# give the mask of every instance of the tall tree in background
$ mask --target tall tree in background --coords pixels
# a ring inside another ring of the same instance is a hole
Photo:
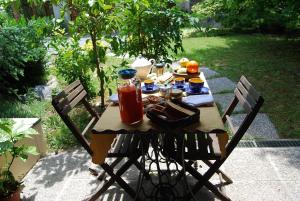
[[[182,33],[181,29],[185,22],[187,16],[176,7],[174,1],[167,0],[163,1],[159,0],[151,0],[147,1],[143,0],[134,2],[135,1],[123,1],[124,5],[121,12],[123,16],[122,28],[119,30],[121,36],[124,36],[121,44],[122,44],[121,50],[126,53],[132,56],[137,56],[140,54],[148,58],[163,59],[167,59],[171,51],[176,53],[180,50],[183,50],[182,45]]]
[[[197,14],[199,18],[203,19],[212,18],[222,23],[223,26],[227,28],[242,29],[244,28],[249,29],[254,29],[264,31],[279,32],[291,30],[300,29],[300,0],[254,0],[205,0],[194,6],[193,11]]]

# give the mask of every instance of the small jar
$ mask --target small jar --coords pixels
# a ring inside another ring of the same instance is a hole
[[[160,86],[160,96],[161,96],[166,99],[168,99],[166,100],[170,99],[171,94],[171,90],[172,90],[171,86],[167,84],[166,84],[162,86]]]
[[[183,91],[179,89],[172,89],[171,95],[171,99],[180,100],[181,102],[182,99]]]
[[[157,63],[154,65],[156,69],[157,78],[159,76],[162,76],[164,73],[164,63]]]

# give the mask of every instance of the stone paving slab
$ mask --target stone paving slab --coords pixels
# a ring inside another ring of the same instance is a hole
[[[250,137],[256,139],[278,139],[279,137],[277,131],[275,127],[269,118],[267,114],[263,113],[258,113],[256,117],[251,125],[247,131],[245,135],[245,137]],[[236,114],[231,116],[232,118],[232,122],[234,127],[237,128],[242,122],[246,115],[247,114]]]
[[[233,200],[241,200],[245,201],[260,200],[270,200],[275,201],[284,200],[295,201],[299,200],[300,194],[300,172],[299,168],[300,164],[300,147],[289,147],[285,148],[236,148],[232,153],[224,164],[223,170],[235,183],[225,186],[227,195]],[[77,150],[61,153],[57,155],[50,155],[39,161],[24,179],[25,187],[22,194],[23,201],[62,201],[77,201],[86,200],[91,196],[102,183],[89,173],[88,168],[91,164],[89,159],[89,155],[82,149]],[[98,200],[108,201],[115,200],[132,200],[118,185],[114,185],[102,196]],[[218,200],[205,188],[195,196],[197,200]],[[129,179],[125,174],[125,178],[134,188],[136,185],[136,178]],[[187,175],[188,182],[192,184],[196,181]],[[137,171],[133,169],[130,174]],[[214,179],[213,183],[218,184]],[[205,170],[202,167],[200,171]]]
[[[234,91],[236,84],[229,79],[225,77],[220,77],[222,78],[215,78],[207,80],[209,87],[213,94],[224,92]]]
[[[300,171],[299,167],[300,161],[300,147],[287,147],[285,148],[239,148],[235,149],[224,164],[225,172],[233,179],[234,183],[226,186],[227,195],[234,200],[262,200],[283,201],[287,200],[291,201],[295,201],[299,200],[300,194]]]
[[[225,93],[223,94],[213,94],[214,100],[218,105],[220,105],[221,112],[225,112],[226,108],[228,107],[232,100],[234,96],[234,94],[232,93]],[[237,106],[233,112],[235,113],[239,113],[244,111],[244,110],[240,104],[239,105],[239,102]]]
[[[204,73],[206,79],[208,79],[219,76],[220,74],[215,71],[210,69],[206,67],[200,67],[200,71]]]

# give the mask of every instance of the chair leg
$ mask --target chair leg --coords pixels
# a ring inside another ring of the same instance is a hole
[[[109,178],[111,179],[104,183],[104,185],[88,200],[89,201],[94,201],[98,199],[101,195],[103,193],[115,182],[115,179],[111,178]]]
[[[208,180],[208,183],[203,184],[210,190],[219,198],[223,201],[231,201],[231,199],[224,194],[225,193],[221,191],[215,186],[210,182]]]
[[[105,163],[100,165],[103,169],[104,169],[105,173],[109,174],[111,178],[106,182],[104,183],[103,187],[90,198],[89,201],[94,201],[100,197],[102,193],[103,193],[116,181],[132,198],[138,201],[140,201],[140,199],[135,195],[137,195],[135,191],[121,178],[121,175],[133,164],[135,160],[133,159],[129,159],[129,160],[125,162],[115,174],[112,167]]]
[[[229,198],[223,193],[218,190],[209,180],[211,176],[207,177],[209,176],[202,175],[189,164],[188,162],[184,161],[183,164],[182,163],[182,161],[178,161],[180,160],[176,161],[181,165],[185,165],[185,167],[186,171],[190,173],[193,177],[194,177],[199,181],[194,186],[192,190],[193,194],[196,194],[203,186],[204,185],[210,190],[219,198],[222,200],[226,201],[230,201],[230,198]],[[189,200],[192,198],[192,194],[190,193],[186,195],[183,200]],[[214,173],[216,171],[215,169]],[[211,166],[210,169],[212,168]],[[215,168],[214,166],[213,168]]]
[[[233,183],[233,182],[230,177],[229,177],[221,170],[219,169],[215,172],[222,175],[222,177],[226,182],[226,184],[230,184]],[[213,163],[208,160],[203,160],[203,161],[207,166],[211,167]]]
[[[110,165],[111,168],[114,168],[118,163],[119,165],[119,162],[124,158],[117,158],[117,159],[113,161]],[[106,176],[106,172],[104,170],[98,177],[97,179],[100,181],[104,180]]]

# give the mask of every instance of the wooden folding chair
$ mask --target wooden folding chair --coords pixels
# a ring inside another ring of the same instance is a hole
[[[98,114],[93,110],[91,106],[86,99],[87,94],[79,80],[77,80],[68,86],[60,93],[52,99],[52,104],[55,109],[58,113],[64,122],[71,131],[76,138],[91,156],[94,155],[89,142],[86,138],[86,134],[91,131],[91,130],[98,120],[99,118]],[[120,177],[125,171],[129,169],[131,165],[135,165],[140,171],[144,171],[143,167],[138,161],[138,160],[142,154],[147,152],[148,148],[148,144],[145,140],[136,135],[117,135],[115,142],[117,143],[113,143],[112,147],[108,153],[107,158],[116,158],[110,165],[105,162],[100,165],[104,170],[111,178],[103,184],[100,190],[93,195],[89,200],[95,200],[104,192],[116,181],[133,199],[140,200],[137,196],[135,191]],[[69,115],[72,110],[82,102],[83,105],[90,114],[92,118],[83,131],[80,130],[72,120]],[[118,170],[115,174],[114,167],[124,158],[128,159]],[[103,179],[103,174],[98,177]]]
[[[231,200],[225,194],[208,180],[216,173],[224,179],[228,183],[232,183],[232,180],[223,172],[219,169],[237,145],[253,121],[264,101],[262,97],[243,75],[240,79],[234,92],[235,96],[226,110],[222,118],[223,122],[228,122],[229,127],[233,128],[233,125],[230,116],[239,102],[247,113],[247,114],[241,125],[237,129],[233,129],[233,136],[226,146],[226,155],[222,158],[219,143],[217,136],[220,130],[215,130],[210,133],[188,134],[181,134],[176,135],[176,143],[169,141],[173,139],[169,139],[167,151],[169,156],[175,159],[180,165],[185,167],[185,170],[198,180],[196,184],[193,186],[192,191],[185,196],[183,200],[190,200],[204,185],[216,195],[216,196],[222,200]],[[202,176],[193,166],[194,161],[198,160],[202,160],[209,168]],[[177,180],[185,174],[183,171],[179,174]],[[169,144],[174,144],[174,145],[171,149]]]

